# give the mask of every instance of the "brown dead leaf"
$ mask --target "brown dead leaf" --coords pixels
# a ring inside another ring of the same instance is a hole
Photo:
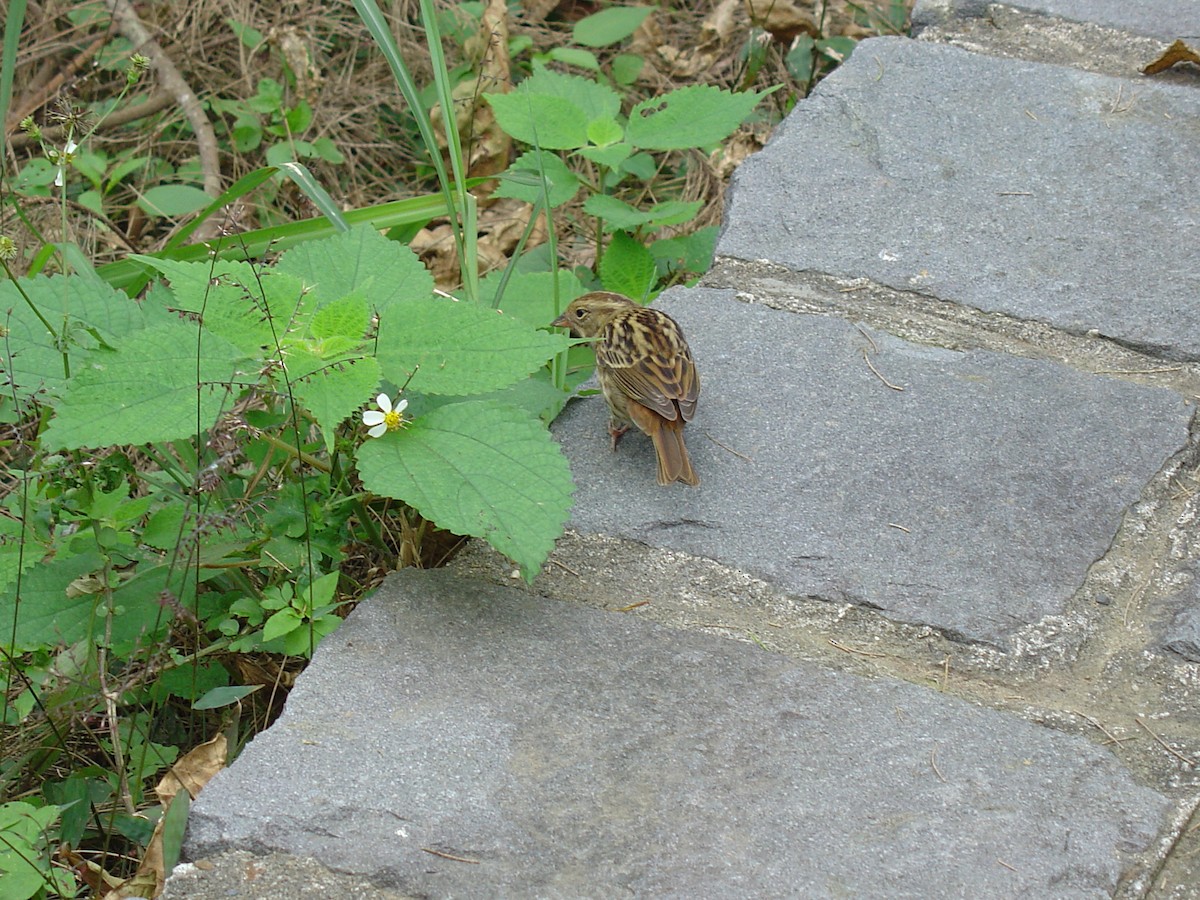
[[[161,894],[166,875],[162,839],[162,831],[168,809],[175,799],[180,789],[185,789],[193,800],[212,777],[225,766],[227,755],[227,740],[223,734],[218,734],[215,738],[192,749],[172,765],[156,787],[156,793],[163,808],[162,815],[157,823],[137,871],[133,877],[105,896],[105,900],[125,900],[129,898],[152,898]]]
[[[666,65],[658,67],[675,78],[690,78],[711,69],[740,30],[746,26],[743,0],[722,0],[701,24],[694,44],[682,49],[665,43],[662,36],[661,28],[653,15],[646,18],[633,37],[631,52],[641,56],[649,62],[661,61]]]
[[[468,177],[485,177],[504,171],[511,159],[512,139],[498,127],[492,108],[482,98],[481,94],[508,92],[511,87],[508,47],[509,30],[507,4],[502,0],[489,0],[482,17],[479,32],[466,42],[465,51],[478,66],[478,76],[457,85],[452,94],[455,107],[455,123],[466,155]],[[439,105],[434,107],[431,116],[439,145],[444,150],[447,146],[444,122]],[[478,200],[483,201],[495,190],[496,182],[492,180],[472,190]]]
[[[1181,40],[1175,40],[1158,59],[1145,66],[1141,71],[1146,75],[1153,75],[1164,71],[1181,62],[1189,62],[1200,66],[1200,56],[1185,43]]]
[[[56,854],[58,859],[71,867],[77,878],[85,884],[97,896],[120,887],[123,883],[120,878],[113,876],[96,863],[83,857],[68,845],[63,844]]]
[[[751,22],[767,31],[778,41],[789,44],[800,34],[805,33],[815,38],[819,36],[819,30],[811,18],[788,0],[745,0],[745,7]]]
[[[180,788],[184,788],[194,798],[217,772],[225,767],[227,756],[227,740],[223,734],[219,734],[213,739],[195,747],[169,768],[156,787],[156,794],[165,808],[176,795]]]
[[[532,207],[528,204],[509,198],[503,198],[479,212],[477,249],[480,275],[504,266],[516,246],[528,222]],[[410,245],[433,275],[438,288],[451,292],[461,280],[452,231],[448,223],[442,223],[425,228],[414,237]],[[544,216],[540,216],[526,245],[529,249],[544,242],[546,235]]]

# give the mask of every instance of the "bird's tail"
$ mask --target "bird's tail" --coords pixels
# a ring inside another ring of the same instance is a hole
[[[659,485],[668,485],[678,480],[692,486],[699,486],[700,480],[692,466],[684,440],[684,423],[681,418],[673,421],[659,418],[661,424],[651,435],[657,458],[657,480]]]

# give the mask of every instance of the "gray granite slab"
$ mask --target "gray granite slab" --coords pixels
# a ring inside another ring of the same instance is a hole
[[[1134,783],[1110,752],[1091,743],[903,682],[842,674],[716,637],[681,631],[435,572],[397,572],[322,645],[275,726],[253,740],[233,767],[217,775],[193,805],[184,854],[190,859],[233,849],[288,852],[371,878],[378,886],[430,897],[714,897],[1090,897],[1109,894],[1164,824],[1170,804],[1162,795]]]
[[[1091,330],[1171,358],[1200,359],[1200,255],[1200,143],[1194,132],[1200,117],[1200,90],[1187,86],[1115,78],[1049,65],[979,56],[951,47],[894,38],[862,41],[853,56],[790,114],[765,149],[738,169],[717,256],[772,262],[789,268],[865,278],[978,309],[1043,321],[1079,334]]]
[[[1180,38],[1200,38],[1200,5],[1191,0],[1081,0],[1007,0],[1002,5],[1026,12],[1078,22],[1095,24],[1170,41]],[[914,25],[944,21],[947,17],[978,18],[987,16],[989,8],[996,5],[985,0],[918,0],[914,7],[912,17]]]
[[[894,620],[931,625],[964,638],[1001,644],[1015,629],[1062,611],[1090,564],[1105,552],[1125,510],[1168,457],[1185,445],[1191,408],[1174,392],[1078,372],[1063,365],[982,351],[958,352],[912,344],[881,332],[865,332],[840,319],[795,314],[733,301],[731,291],[671,291],[660,304],[683,325],[702,377],[699,412],[687,431],[687,444],[703,483],[699,488],[656,486],[653,448],[639,432],[627,435],[616,453],[610,452],[603,400],[575,401],[553,426],[571,461],[577,488],[571,526],[584,532],[609,533],[717,560],[769,580],[795,593],[879,608]]]

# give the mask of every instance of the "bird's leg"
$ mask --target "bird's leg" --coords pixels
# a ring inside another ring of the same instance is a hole
[[[612,443],[612,450],[615,452],[621,437],[629,430],[629,424],[619,421],[616,417],[610,418],[609,431]]]

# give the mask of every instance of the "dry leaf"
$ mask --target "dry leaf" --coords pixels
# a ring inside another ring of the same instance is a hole
[[[137,870],[133,877],[105,896],[105,900],[125,900],[129,898],[152,898],[161,894],[166,875],[162,843],[162,831],[168,809],[181,788],[185,788],[193,800],[212,777],[225,766],[227,755],[227,740],[223,734],[218,734],[215,738],[195,747],[173,764],[156,787],[156,794],[164,809]]]
[[[1141,70],[1143,74],[1150,75],[1157,74],[1170,68],[1178,63],[1187,62],[1200,65],[1200,56],[1181,40],[1175,40],[1161,57],[1147,65]]]
[[[480,275],[485,274],[506,264],[528,222],[532,207],[527,203],[504,197],[479,213],[477,247]],[[433,275],[437,286],[443,290],[452,291],[461,281],[453,235],[449,224],[443,223],[423,228],[409,244]],[[540,216],[525,247],[531,248],[545,241],[546,235],[544,216]]]
[[[217,772],[224,768],[227,757],[227,740],[222,733],[212,739],[193,748],[169,768],[156,787],[156,793],[161,804],[166,807],[182,787],[194,798]]]
[[[723,54],[728,45],[745,23],[743,0],[722,0],[701,24],[696,44],[682,49],[663,43],[661,31],[653,16],[648,17],[635,33],[630,51],[649,61],[657,59],[666,63],[666,73],[679,78],[691,78],[702,72],[708,72]]]
[[[806,33],[814,38],[819,36],[820,32],[811,18],[787,0],[745,0],[746,9],[751,21],[768,32],[777,40],[789,45],[800,33]]]
[[[466,157],[468,177],[485,177],[504,171],[509,164],[513,141],[496,123],[492,108],[481,98],[483,93],[509,92],[511,86],[508,44],[509,31],[507,6],[504,0],[490,0],[482,15],[479,32],[466,42],[465,51],[477,64],[479,75],[457,85],[452,94],[455,106],[455,122]],[[438,105],[430,112],[439,146],[446,149],[445,125]],[[472,190],[479,201],[486,199],[496,187],[496,181],[490,181]]]

